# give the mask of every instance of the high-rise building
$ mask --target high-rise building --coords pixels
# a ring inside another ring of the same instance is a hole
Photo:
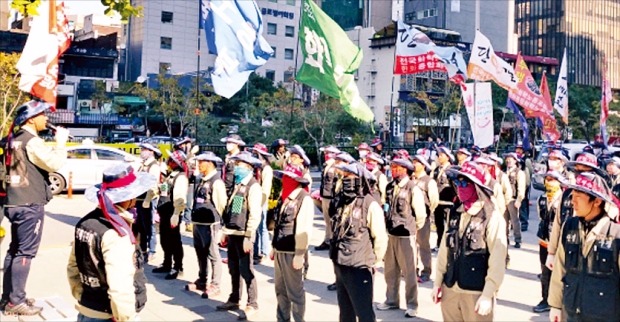
[[[534,55],[552,57],[562,59],[564,48],[566,48],[568,62],[567,67],[569,83],[573,83],[594,86],[600,86],[602,81],[601,73],[603,64],[603,57],[607,59],[611,86],[616,89],[620,88],[620,18],[620,1],[599,1],[577,0],[566,1],[548,0],[515,0],[516,12],[515,18],[519,49],[524,55]]]
[[[379,29],[389,25],[392,21],[402,17],[404,4],[405,0],[315,0],[322,10],[336,22],[339,26],[345,30],[351,30],[358,26],[365,28],[371,26]]]
[[[475,0],[417,0],[415,1],[405,1],[404,6],[404,19],[405,23],[452,30],[460,34],[463,42],[473,43],[475,36]],[[480,0],[480,31],[489,38],[495,50],[501,52],[516,53],[516,38],[514,30],[514,0],[488,1]]]
[[[200,0],[178,0],[173,2],[161,0],[133,0],[134,5],[143,7],[143,17],[131,17],[127,29],[127,81],[134,81],[140,76],[158,73],[162,71],[174,74],[196,73],[197,69],[202,72],[212,68],[215,56],[208,54],[205,34],[201,30],[201,58],[199,67],[197,60],[198,44],[199,10]],[[274,50],[274,56],[263,66],[256,71],[259,75],[269,78],[276,83],[287,83],[291,81],[294,73],[296,59],[301,59],[297,54],[297,38],[301,0],[257,0],[263,19],[263,35]]]

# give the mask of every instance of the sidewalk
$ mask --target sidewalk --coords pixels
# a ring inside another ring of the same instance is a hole
[[[73,237],[74,224],[95,206],[79,194],[68,200],[65,195],[54,198],[47,207],[42,244],[38,255],[33,262],[27,290],[28,296],[49,302],[40,317],[24,317],[22,321],[61,320],[75,320],[74,301],[71,295],[66,277],[66,266]],[[145,267],[149,282],[147,286],[148,301],[146,307],[140,314],[142,321],[235,321],[239,313],[215,311],[215,306],[225,302],[230,291],[230,280],[226,266],[223,267],[222,294],[213,299],[202,299],[199,294],[183,290],[185,284],[197,278],[197,263],[190,234],[184,232],[184,276],[175,281],[165,281],[162,275],[155,275],[150,272],[153,267],[160,264],[162,253],[158,252],[158,258]],[[511,263],[499,293],[495,321],[548,321],[547,314],[533,314],[530,308],[540,302],[540,284],[536,275],[541,272],[538,257],[538,245],[535,233],[538,221],[535,206],[530,206],[530,230],[523,235],[522,249],[509,248]],[[334,281],[333,268],[327,252],[312,252],[310,258],[310,268],[305,286],[306,290],[306,321],[338,321],[338,310],[336,292],[327,291],[326,286]],[[273,283],[273,262],[267,259],[261,265],[256,266],[259,294],[259,313],[250,320],[256,321],[274,321],[276,312],[276,301]],[[418,317],[411,319],[404,318],[404,298],[401,302],[401,310],[376,311],[378,321],[441,321],[440,306],[433,304],[430,298],[432,283],[420,284]],[[375,278],[374,302],[378,303],[385,300],[385,283],[381,267]],[[322,216],[317,210],[311,244],[318,245],[322,242],[324,226]],[[5,241],[0,247],[0,254],[3,260],[10,238],[7,234]],[[0,316],[0,321],[18,321],[15,317]],[[9,223],[6,219],[1,225],[9,229]],[[534,192],[532,198],[539,195]],[[241,303],[244,307],[245,297]]]

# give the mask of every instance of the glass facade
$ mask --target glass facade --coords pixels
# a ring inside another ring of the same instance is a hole
[[[564,48],[567,47],[569,82],[583,85],[600,86],[602,77],[603,56],[607,59],[609,70],[608,74],[613,88],[620,88],[620,18],[620,0],[601,0],[597,1],[579,0],[564,1],[550,0],[515,0],[515,31],[519,36],[519,50],[525,55],[553,57],[561,61]]]
[[[356,26],[363,26],[363,19],[364,9],[363,11],[364,1],[356,0],[323,0],[321,4],[321,9],[337,23],[342,29],[347,30],[353,29]]]

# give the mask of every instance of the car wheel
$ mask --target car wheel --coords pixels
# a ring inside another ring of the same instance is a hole
[[[59,174],[57,173],[52,173],[49,175],[50,187],[51,191],[53,195],[57,195],[61,193],[65,189],[66,185],[65,179]]]

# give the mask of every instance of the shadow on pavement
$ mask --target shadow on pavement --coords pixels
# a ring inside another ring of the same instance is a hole
[[[68,215],[46,212],[45,214],[51,218],[60,222],[64,223],[73,227],[75,227],[75,226],[81,218],[79,217],[72,216]],[[90,210],[86,212],[84,212],[84,215],[89,214]]]

